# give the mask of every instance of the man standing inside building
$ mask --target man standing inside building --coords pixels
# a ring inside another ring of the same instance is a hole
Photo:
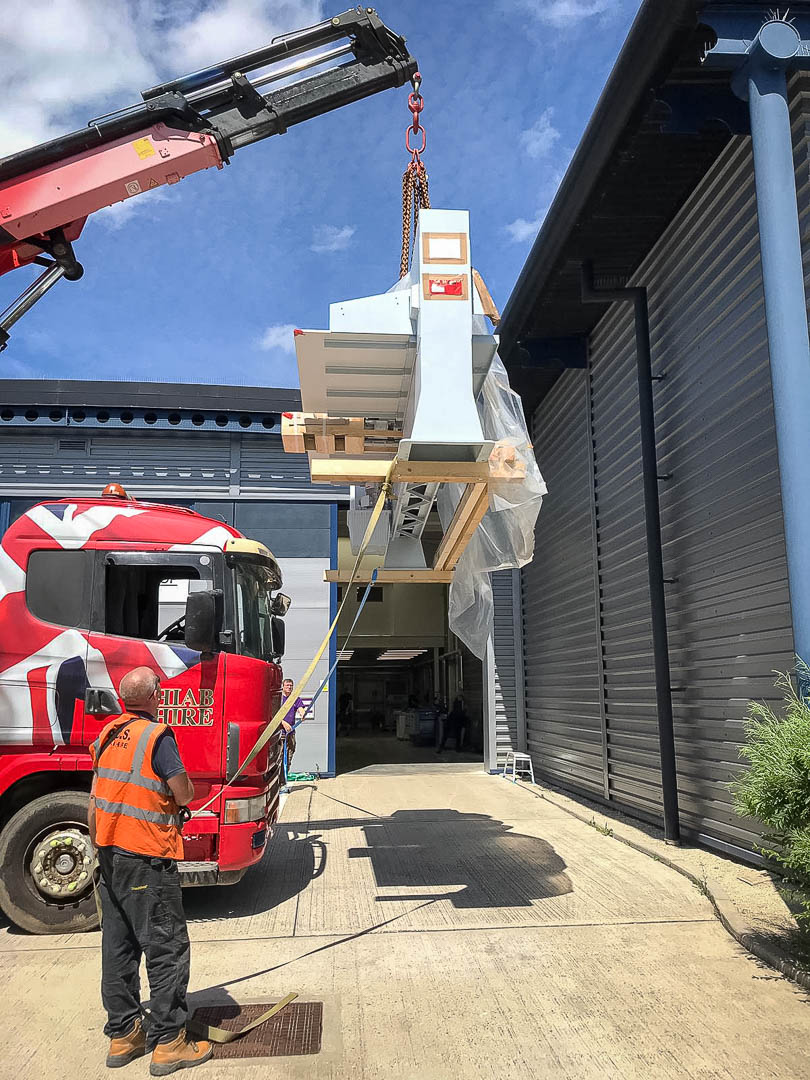
[[[306,707],[299,696],[292,704],[285,718],[281,723],[282,729],[284,784],[280,791],[288,794],[290,790],[287,779],[293,754],[295,750],[295,725],[302,720],[306,712]],[[294,681],[288,678],[282,681],[282,705],[288,700],[294,689]]]
[[[107,725],[90,748],[95,772],[90,803],[89,830],[99,858],[102,919],[102,999],[109,1018],[104,1030],[111,1040],[106,1063],[110,1067],[124,1066],[153,1047],[150,1073],[157,1077],[200,1064],[212,1056],[210,1043],[188,1039],[186,1032],[190,947],[182,901],[177,862],[183,857],[179,810],[194,798],[194,789],[181,760],[172,729],[156,722],[161,681],[149,667],[138,667],[124,676],[118,691],[127,711]],[[140,1000],[139,967],[142,954],[146,959],[151,998],[147,1032]]]

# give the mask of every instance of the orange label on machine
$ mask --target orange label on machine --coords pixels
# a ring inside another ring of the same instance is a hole
[[[425,299],[467,300],[469,295],[467,275],[438,276],[428,275],[423,275],[423,294]]]

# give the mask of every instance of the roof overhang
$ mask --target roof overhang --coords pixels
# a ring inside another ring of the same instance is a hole
[[[582,303],[580,281],[581,263],[592,259],[598,285],[621,286],[627,282],[734,135],[749,134],[747,106],[732,93],[728,74],[703,63],[706,51],[714,42],[713,33],[700,19],[708,7],[768,15],[767,3],[702,3],[697,0],[644,0],[580,143],[508,301],[499,328],[501,353],[514,388],[522,395],[527,410],[537,405],[564,368],[582,366],[588,336],[608,306]],[[791,4],[791,13],[810,10],[810,3]]]

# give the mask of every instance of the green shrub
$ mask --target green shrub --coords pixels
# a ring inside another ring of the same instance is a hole
[[[790,676],[783,674],[778,677],[777,685],[783,693],[784,705],[781,716],[765,703],[750,702],[745,726],[746,740],[739,753],[749,764],[749,768],[732,786],[736,812],[758,819],[765,827],[764,840],[768,846],[760,848],[761,852],[782,867],[785,878],[810,890],[810,704],[798,695]],[[801,902],[802,911],[797,916],[806,928],[810,928],[810,893],[802,893],[808,897]]]

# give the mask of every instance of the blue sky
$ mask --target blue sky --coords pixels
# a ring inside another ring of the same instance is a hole
[[[4,377],[149,380],[296,386],[291,327],[327,327],[329,302],[386,291],[398,277],[407,88],[385,92],[237,152],[227,169],[197,174],[153,196],[142,196],[91,217],[75,249],[86,273],[79,283],[62,283],[18,324],[0,362]],[[473,260],[502,309],[639,6],[638,0],[495,0],[491,3],[380,0],[379,13],[391,28],[406,37],[422,71],[432,205],[471,210]],[[0,75],[4,107],[0,125],[0,156],[85,124],[93,115],[138,101],[140,91],[160,79],[180,75],[346,9],[347,3],[312,0],[49,0],[47,23],[38,4],[12,0],[0,31],[0,52],[13,60]],[[26,268],[0,278],[0,307],[4,307],[36,275]]]

